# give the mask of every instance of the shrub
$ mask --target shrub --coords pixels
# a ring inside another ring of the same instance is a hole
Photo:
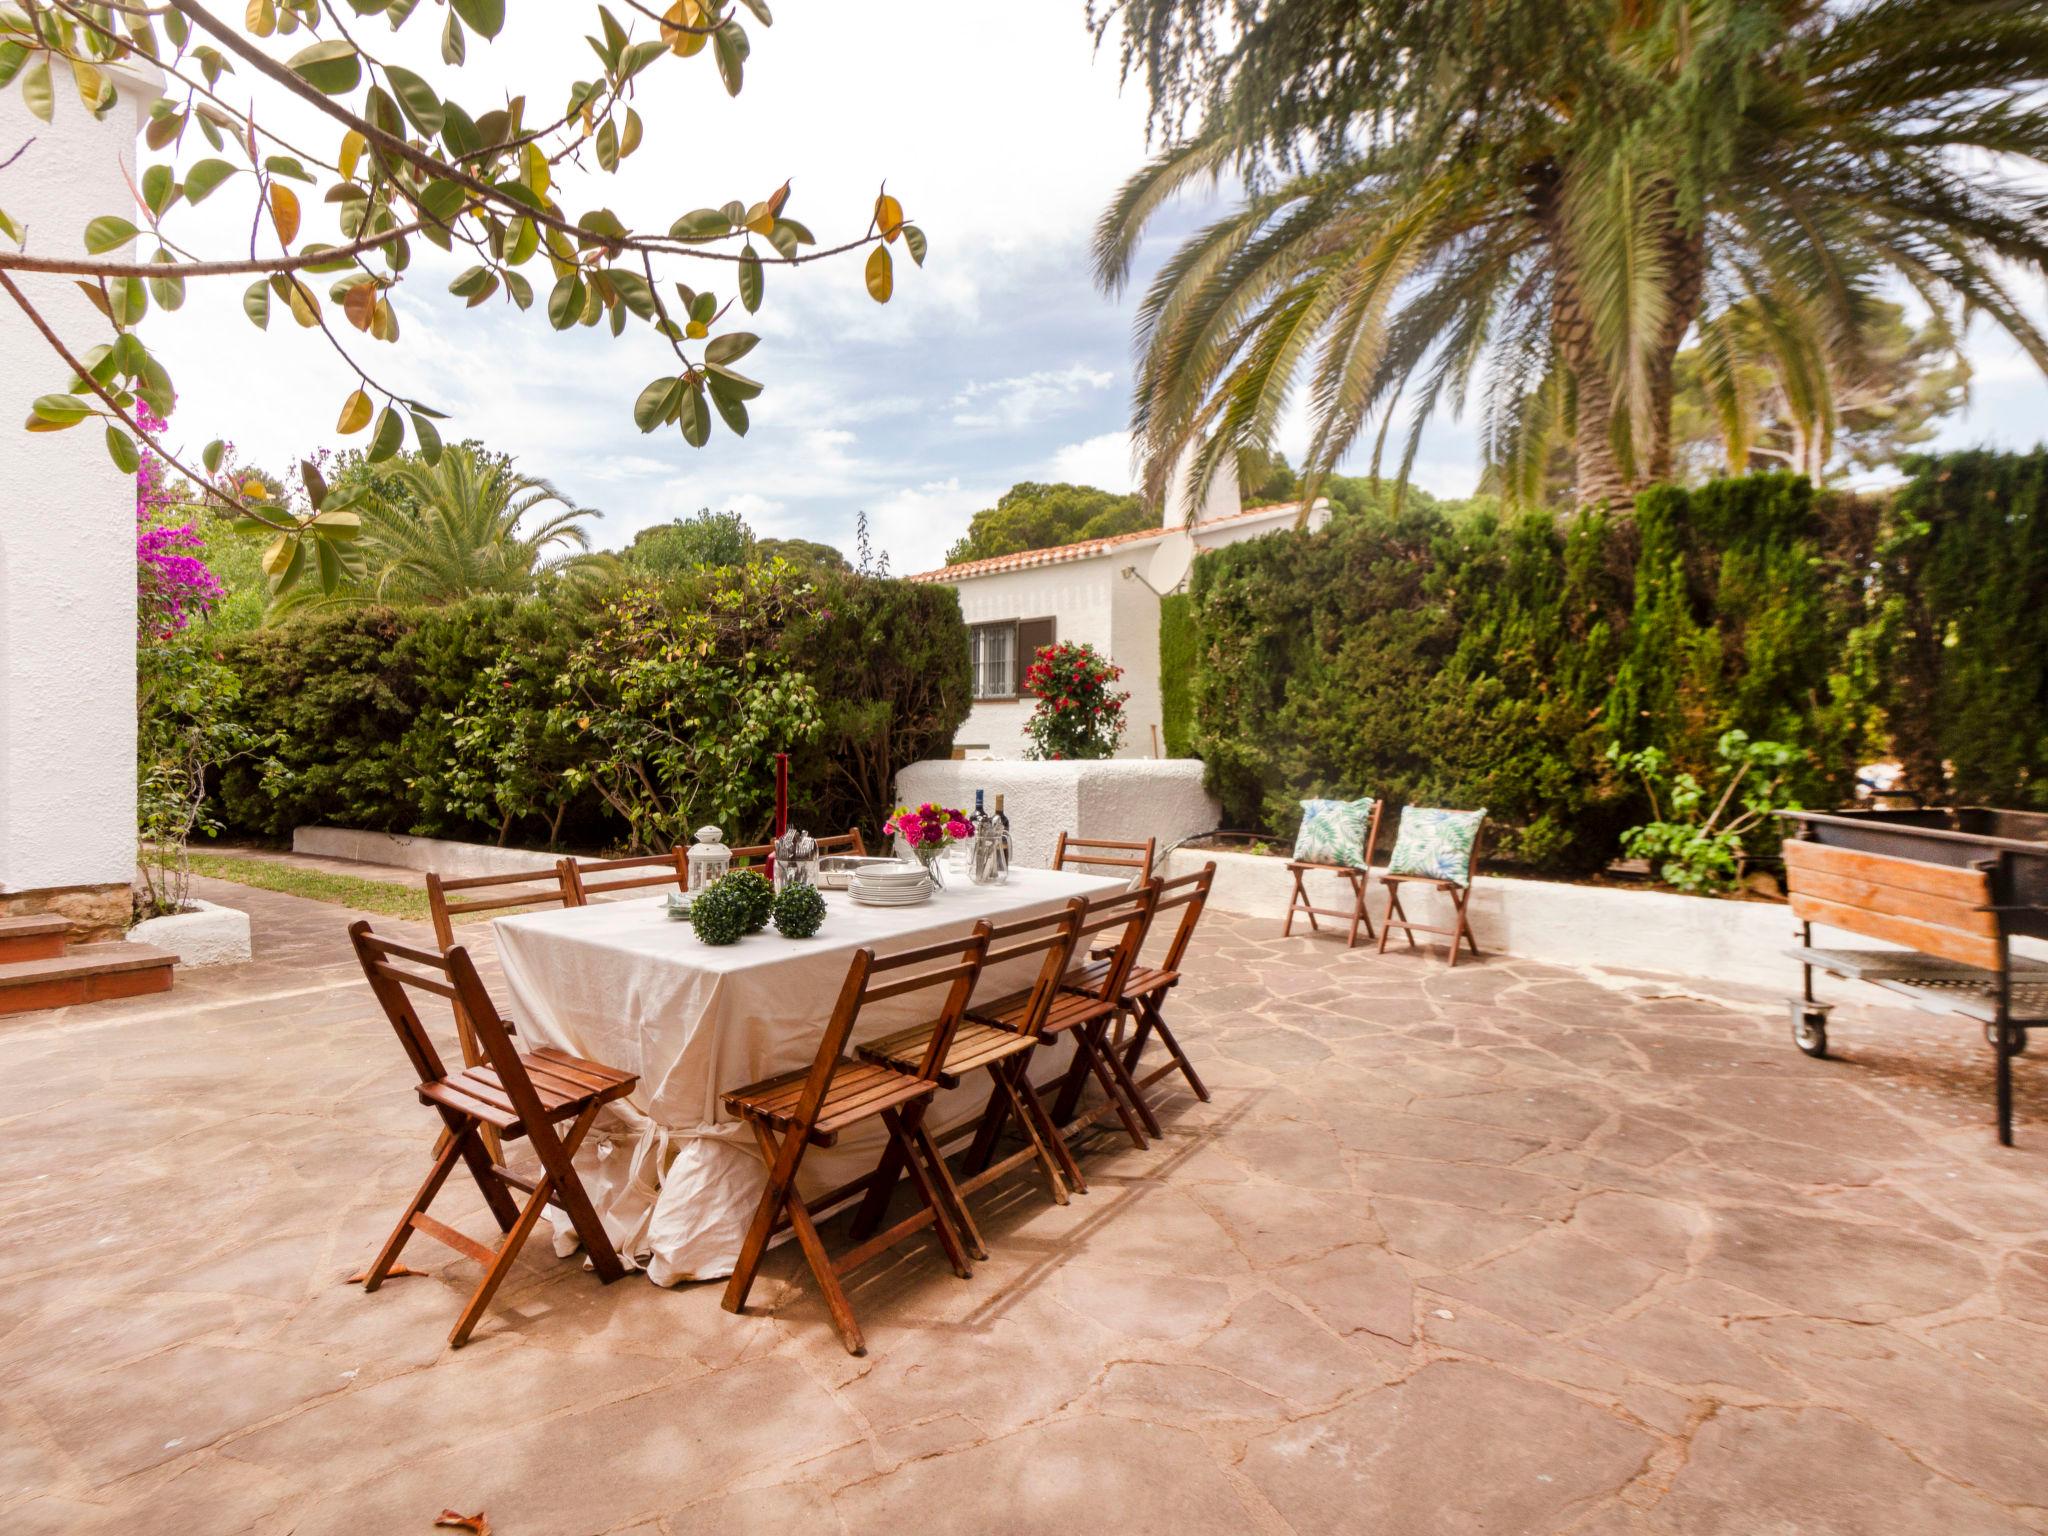
[[[280,839],[296,825],[318,822],[385,831],[596,847],[677,839],[702,820],[719,820],[735,844],[765,836],[772,808],[771,753],[792,750],[792,800],[800,820],[821,828],[880,825],[897,769],[918,758],[945,755],[970,703],[966,636],[953,591],[843,573],[809,579],[784,567],[755,567],[753,575],[698,571],[655,588],[590,590],[552,583],[538,597],[477,599],[430,609],[332,608],[218,642],[218,657],[242,682],[237,718],[277,743],[279,770],[268,783],[249,763],[230,764],[214,781],[223,822],[241,834]],[[644,774],[651,791],[632,790],[626,781]],[[687,655],[689,637],[712,648]]]
[[[1607,748],[1660,750],[1676,772],[1709,773],[1727,730],[1805,748],[1793,790],[1814,803],[1842,792],[1870,725],[1866,686],[1843,658],[1855,625],[1858,562],[1801,480],[1763,475],[1691,492],[1660,488],[1639,499],[1636,517],[1503,515],[1483,503],[1453,517],[1432,506],[1359,507],[1315,534],[1281,534],[1221,549],[1197,561],[1192,598],[1196,624],[1195,743],[1229,824],[1291,837],[1302,797],[1373,794],[1398,805],[1487,806],[1495,856],[1533,869],[1570,874],[1594,870],[1613,857],[1623,828],[1649,819],[1642,788],[1615,775]]]
[[[1023,676],[1024,688],[1039,701],[1025,727],[1032,744],[1027,755],[1040,760],[1089,760],[1113,757],[1127,729],[1123,711],[1130,694],[1114,688],[1123,670],[1086,643],[1062,642],[1041,648]]]
[[[773,922],[782,936],[798,939],[810,937],[820,929],[827,914],[826,904],[820,892],[810,885],[790,885],[775,897],[773,907]]]
[[[1163,597],[1160,606],[1159,665],[1164,750],[1169,757],[1182,758],[1193,756],[1193,681],[1199,645],[1191,597],[1183,591]]]

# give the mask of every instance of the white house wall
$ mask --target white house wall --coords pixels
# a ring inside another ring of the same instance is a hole
[[[62,432],[28,434],[19,426],[34,395],[63,389],[66,371],[23,317],[8,305],[0,330],[0,378],[7,382],[5,446],[0,449],[0,820],[0,912],[57,911],[85,935],[104,937],[126,923],[126,893],[135,869],[135,633],[134,480],[111,464],[100,424],[89,421]],[[16,88],[0,92],[0,154],[18,154],[3,180],[6,211],[27,230],[30,251],[77,251],[87,222],[96,215],[134,212],[122,162],[134,171],[136,136],[155,91],[117,73],[123,99],[103,121],[90,117],[65,78],[56,89],[53,123],[29,115]],[[69,279],[20,273],[16,280],[59,334],[80,352],[106,337],[107,325]]]

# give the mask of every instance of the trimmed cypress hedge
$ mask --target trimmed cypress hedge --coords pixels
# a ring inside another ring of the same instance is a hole
[[[1300,797],[1375,794],[1394,802],[1489,807],[1494,856],[1544,873],[1588,873],[1615,856],[1620,830],[1647,818],[1638,787],[1613,775],[1606,748],[1662,747],[1682,770],[1711,771],[1715,740],[1730,728],[1804,747],[1811,761],[1793,788],[1804,804],[1836,804],[1851,794],[1857,764],[1896,748],[1923,794],[2002,804],[2048,803],[2048,455],[1969,454],[1916,462],[1914,481],[1891,500],[1816,494],[1805,480],[1776,473],[1645,492],[1631,517],[1500,515],[1479,506],[1453,518],[1431,507],[1343,514],[1318,534],[1282,534],[1221,549],[1197,562],[1191,601],[1197,629],[1193,740],[1230,825],[1292,836]]]
[[[1193,679],[1197,663],[1198,641],[1191,595],[1177,592],[1160,600],[1159,658],[1164,750],[1169,757],[1182,758],[1193,756]]]
[[[484,671],[503,657],[518,657],[540,749],[573,761],[574,740],[544,736],[538,725],[569,654],[598,630],[617,590],[558,586],[538,598],[482,598],[435,608],[363,607],[312,615],[233,637],[216,653],[242,680],[240,716],[275,741],[276,772],[239,760],[220,773],[215,792],[228,830],[274,840],[310,822],[403,833],[542,844],[553,834],[565,845],[592,848],[615,845],[625,828],[591,790],[573,796],[555,820],[542,809],[493,823],[466,809],[450,768],[458,763],[457,721]],[[777,650],[817,688],[824,725],[816,741],[793,751],[791,797],[796,816],[821,833],[858,825],[872,834],[889,812],[894,773],[910,761],[946,754],[971,702],[967,637],[952,589],[838,573],[805,573],[813,589],[784,623],[761,625],[747,643]],[[716,598],[719,576],[707,571],[664,583],[659,596],[673,609],[705,606]],[[733,842],[756,841],[768,828],[762,825],[727,828]]]

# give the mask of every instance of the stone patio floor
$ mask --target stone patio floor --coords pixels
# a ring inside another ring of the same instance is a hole
[[[1840,1009],[1834,1062],[1797,1055],[1770,999],[1704,1000],[1674,982],[1616,988],[1523,960],[1464,964],[1275,935],[1276,922],[1211,918],[1173,1011],[1215,1097],[1168,1096],[1166,1140],[1143,1153],[1093,1138],[1089,1195],[1057,1209],[1028,1178],[997,1188],[983,1210],[993,1257],[963,1284],[923,1244],[857,1277],[869,1355],[845,1355],[791,1249],[777,1250],[750,1317],[722,1312],[717,1284],[661,1292],[636,1275],[610,1288],[536,1241],[467,1349],[442,1347],[474,1267],[421,1239],[406,1256],[431,1272],[367,1296],[351,1285],[420,1175],[434,1129],[346,951],[342,909],[208,882],[202,893],[255,913],[260,957],[250,966],[182,974],[171,996],[0,1020],[0,1532],[427,1533],[443,1508],[487,1511],[498,1536],[749,1530],[1514,1533],[1987,1533],[2048,1530],[2048,1073],[2023,1060],[2018,1150],[1994,1144],[1987,1047],[1958,1024],[1907,1012]]]

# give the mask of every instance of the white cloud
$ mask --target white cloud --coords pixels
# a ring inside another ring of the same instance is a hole
[[[895,574],[911,574],[941,566],[947,547],[964,528],[973,511],[992,506],[1006,487],[997,485],[963,486],[958,476],[892,491],[869,504],[870,536],[878,551],[887,551]]]
[[[1061,447],[1052,456],[1047,476],[1052,480],[1090,485],[1118,493],[1134,490],[1137,483],[1133,465],[1131,435],[1126,431],[1112,431]]]
[[[998,380],[969,382],[952,400],[954,425],[1015,431],[1046,417],[1074,407],[1084,395],[1105,389],[1115,378],[1112,372],[1079,363],[1059,370],[1042,370]]]

